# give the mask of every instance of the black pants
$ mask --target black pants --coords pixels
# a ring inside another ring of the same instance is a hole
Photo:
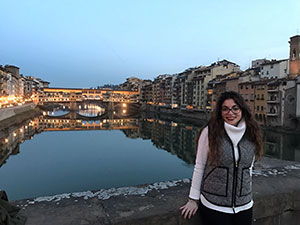
[[[200,214],[202,218],[203,224],[204,225],[251,225],[252,223],[252,208],[240,212],[235,214],[224,213],[210,209],[206,207],[200,203],[199,208]]]

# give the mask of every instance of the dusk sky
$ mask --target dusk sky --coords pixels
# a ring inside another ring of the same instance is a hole
[[[247,69],[253,59],[263,58],[286,59],[289,55],[289,38],[300,33],[300,0],[254,0],[250,1],[230,0],[213,0],[209,1],[195,0],[113,0],[109,1],[95,0],[16,0],[6,1],[2,0],[0,18],[0,65],[10,64],[20,67],[20,73],[35,76],[50,82],[50,87],[94,87],[109,83],[118,84],[125,82],[126,78],[132,76],[144,79],[152,79],[161,74],[172,74],[179,73],[188,68],[203,65],[209,65],[218,60],[226,59],[240,65],[243,70]]]

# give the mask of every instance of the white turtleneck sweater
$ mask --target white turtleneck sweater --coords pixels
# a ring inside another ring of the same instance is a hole
[[[244,210],[250,209],[253,205],[253,201],[243,206],[233,208],[231,207],[224,207],[215,205],[207,201],[201,193],[200,189],[204,170],[206,163],[209,150],[208,137],[208,127],[205,127],[202,132],[198,141],[198,146],[196,159],[189,197],[196,200],[200,199],[202,204],[207,207],[214,210],[226,213],[237,213]],[[246,129],[246,125],[244,119],[239,122],[238,126],[234,126],[224,122],[224,127],[226,132],[231,140],[233,144],[235,155],[235,160],[238,161],[239,157],[239,153],[237,145],[243,136]],[[253,160],[252,165],[250,169],[250,173],[252,176],[252,170],[254,159]]]

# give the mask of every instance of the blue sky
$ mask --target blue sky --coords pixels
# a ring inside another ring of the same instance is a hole
[[[240,65],[242,69],[247,69],[250,65],[251,60],[259,58],[273,58],[278,59],[289,58],[289,38],[300,32],[300,0],[255,0],[249,1],[227,0],[213,0],[209,1],[195,0],[113,0],[109,1],[95,0],[16,0],[6,1],[2,0],[0,18],[0,65],[11,64],[20,67],[20,72],[24,74],[39,77],[50,82],[51,87],[94,87],[108,83],[116,84],[123,83],[127,77],[135,76],[144,79],[152,79],[161,74],[173,74],[181,72],[188,68],[203,65],[208,65],[220,59],[226,59]]]

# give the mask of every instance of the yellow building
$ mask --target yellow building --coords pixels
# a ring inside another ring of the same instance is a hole
[[[255,82],[254,83],[255,96],[254,105],[254,115],[257,122],[261,125],[266,125],[267,121],[267,95],[268,97],[267,85],[268,81],[266,80],[263,80]]]

